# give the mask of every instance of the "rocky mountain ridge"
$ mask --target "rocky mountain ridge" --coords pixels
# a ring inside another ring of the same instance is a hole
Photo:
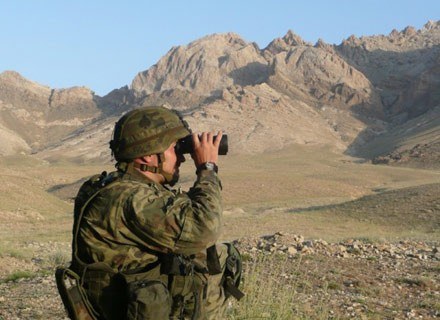
[[[357,38],[352,36],[337,45],[330,45],[319,39],[313,46],[289,30],[283,38],[274,39],[264,50],[233,33],[209,35],[183,46],[174,47],[152,67],[136,75],[130,87],[116,89],[104,97],[97,96],[88,88],[50,89],[27,80],[13,72],[0,73],[0,136],[1,154],[11,154],[19,152],[39,152],[44,158],[108,159],[107,143],[110,138],[112,125],[123,112],[141,106],[167,104],[181,111],[194,130],[224,129],[233,137],[231,152],[257,153],[281,148],[291,144],[327,144],[342,152],[369,157],[364,145],[380,145],[393,129],[411,122],[423,122],[426,116],[437,118],[440,100],[440,23],[430,21],[419,31],[409,26],[400,32],[393,30],[390,34]],[[428,146],[438,143],[440,128],[435,126],[429,140],[424,142]],[[383,146],[379,148],[383,153],[392,152],[398,145]],[[400,130],[401,141],[406,140],[411,133]]]

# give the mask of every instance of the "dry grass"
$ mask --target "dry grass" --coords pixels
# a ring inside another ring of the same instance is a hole
[[[296,284],[294,280],[288,279],[279,275],[286,275],[284,268],[284,264],[269,262],[273,257],[267,257],[263,256],[257,257],[254,256],[250,262],[245,265],[243,279],[243,291],[247,293],[245,297],[239,304],[234,301],[231,302],[227,314],[227,319],[292,319],[294,315],[294,310],[291,305],[294,303]],[[271,268],[267,267],[271,264]]]
[[[439,289],[438,275],[429,263],[411,264],[396,269],[393,262],[377,260],[338,259],[320,255],[298,256],[294,259],[289,259],[285,256],[273,255],[253,254],[245,257],[244,277],[242,283],[242,290],[248,294],[239,302],[232,300],[226,311],[226,319],[381,319],[402,318],[411,313],[420,314],[422,318],[430,318],[440,314],[436,293]],[[436,266],[435,261],[431,265]]]
[[[393,196],[378,200],[390,204],[384,212],[369,207],[373,202],[337,205],[367,195],[381,194],[383,191],[440,182],[440,172],[433,171],[362,164],[356,159],[334,154],[330,149],[299,146],[291,149],[264,155],[247,156],[241,155],[222,157],[220,161],[220,173],[222,181],[225,210],[225,222],[223,238],[228,240],[245,236],[257,236],[282,231],[303,235],[307,238],[320,238],[331,242],[349,238],[363,238],[373,241],[407,239],[435,240],[440,238],[438,228],[429,233],[427,226],[436,212],[422,212],[428,219],[418,219],[417,215],[411,216],[411,223],[419,223],[420,228],[412,228],[408,224],[395,222],[406,220],[408,212],[399,209],[403,201],[393,202]],[[0,259],[9,266],[0,270],[3,277],[22,278],[19,272],[31,259],[43,259],[38,263],[33,263],[38,270],[29,269],[29,273],[47,272],[57,264],[68,262],[72,222],[72,202],[62,200],[54,195],[61,195],[66,199],[74,196],[81,179],[104,170],[111,171],[114,165],[108,163],[102,166],[91,164],[86,166],[69,163],[50,164],[27,157],[0,158],[1,174],[0,201]],[[386,300],[387,296],[380,285],[370,287],[361,280],[353,299],[352,292],[347,292],[342,278],[345,273],[369,273],[368,269],[361,271],[366,262],[356,264],[352,269],[344,270],[347,266],[342,266],[328,260],[298,260],[288,261],[283,257],[249,257],[245,270],[244,287],[248,294],[240,304],[233,303],[228,310],[228,319],[306,319],[349,318],[344,308],[333,305],[331,297],[337,293],[355,303],[368,306],[372,311],[366,316],[370,319],[380,319],[384,316],[393,316],[392,310],[384,311],[376,306],[375,296],[380,295]],[[429,289],[430,270],[427,276],[420,277],[403,275],[394,282],[415,290]],[[193,183],[194,169],[190,159],[182,168],[182,185],[185,190]],[[434,298],[425,297],[414,302],[414,309],[424,305],[428,310],[438,308]],[[372,259],[366,263],[374,265],[380,262]],[[386,214],[391,208],[398,208],[391,214]],[[359,212],[354,209],[364,206]],[[47,190],[58,190],[56,194]],[[396,301],[396,309],[401,306]]]
[[[345,202],[370,194],[375,194],[377,190],[387,190],[429,183],[440,182],[440,172],[433,171],[362,164],[356,159],[335,154],[328,148],[297,146],[286,150],[262,155],[239,155],[220,157],[220,174],[222,179],[225,210],[225,219],[224,238],[229,239],[251,234],[259,235],[276,231],[292,231],[310,237],[317,237],[333,240],[343,237],[369,237],[378,239],[408,236],[408,232],[394,228],[393,224],[386,222],[386,216],[380,225],[356,215],[337,214],[328,210],[302,211],[307,208]],[[114,166],[110,163],[100,166],[95,164],[86,166],[69,163],[59,163],[50,165],[46,162],[29,157],[8,157],[0,159],[2,185],[0,185],[0,237],[4,240],[17,240],[21,241],[33,239],[70,241],[72,203],[61,200],[47,190],[59,190],[66,199],[74,196],[81,179],[104,170],[110,171]],[[190,159],[182,165],[182,188],[187,188],[192,184],[194,177],[194,169]]]

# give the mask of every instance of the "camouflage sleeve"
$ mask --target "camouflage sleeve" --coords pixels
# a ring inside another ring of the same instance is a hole
[[[191,254],[196,253],[213,244],[218,238],[222,222],[221,187],[220,181],[214,172],[205,170],[200,173],[193,187],[186,193],[175,194],[167,190],[138,188],[127,202],[123,219],[129,229],[148,244],[178,253]]]

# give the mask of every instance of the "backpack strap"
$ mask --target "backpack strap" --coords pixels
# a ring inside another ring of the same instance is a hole
[[[70,319],[77,320],[99,320],[100,316],[90,303],[84,289],[80,284],[80,277],[74,272],[68,268],[62,267],[57,267],[55,275],[57,288]]]

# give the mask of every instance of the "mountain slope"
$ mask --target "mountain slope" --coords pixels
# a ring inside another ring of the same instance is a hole
[[[394,30],[387,36],[377,36],[356,38],[352,36],[335,48],[348,62],[363,73],[376,87],[380,88],[381,99],[384,105],[384,112],[395,121],[403,122],[409,119],[419,116],[433,107],[440,105],[440,56],[440,22],[429,21],[420,31],[409,26],[400,32]]]
[[[231,153],[257,153],[280,149],[293,144],[314,144],[329,145],[340,152],[369,158],[396,151],[406,152],[418,144],[426,144],[431,152],[423,152],[423,157],[436,158],[436,140],[432,138],[438,133],[438,122],[434,121],[428,126],[418,124],[425,119],[438,119],[440,102],[440,22],[429,22],[420,31],[409,27],[400,32],[394,30],[388,36],[350,37],[338,46],[327,44],[320,40],[314,45],[306,42],[290,30],[284,37],[275,39],[263,50],[233,33],[209,35],[183,46],[174,47],[152,67],[139,73],[133,80],[131,87],[120,88],[103,97],[96,96],[87,88],[52,89],[32,82],[13,72],[0,73],[0,144],[12,146],[4,149],[3,153],[43,151],[41,156],[50,159],[75,159],[79,161],[108,158],[108,142],[113,124],[123,112],[137,107],[166,104],[180,110],[195,131],[223,129],[230,134]]]
[[[132,89],[136,92],[146,95],[155,92],[173,89],[187,90],[196,95],[207,96],[215,95],[216,91],[231,85],[236,84],[244,86],[260,83],[264,80],[267,69],[267,62],[261,55],[258,48],[255,44],[246,42],[238,35],[231,33],[210,35],[190,43],[186,46],[174,47],[156,64],[149,69],[138,74],[132,82]]]
[[[3,132],[1,141],[3,145],[9,144],[9,148],[0,150],[0,154],[7,154],[14,153],[14,150],[38,150],[57,141],[62,137],[76,129],[85,125],[101,113],[94,100],[93,94],[88,88],[78,87],[66,89],[51,89],[26,79],[17,73],[8,71],[0,74],[0,123]],[[5,136],[6,132],[12,133],[15,138],[10,139]]]

